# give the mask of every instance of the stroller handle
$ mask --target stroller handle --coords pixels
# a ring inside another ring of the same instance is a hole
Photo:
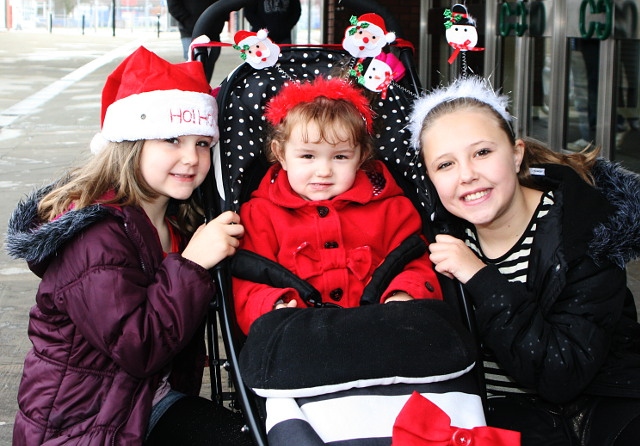
[[[240,10],[251,2],[257,0],[218,0],[209,6],[201,15],[194,26],[193,35],[195,37],[206,35],[213,41],[218,41],[220,33],[231,12]]]

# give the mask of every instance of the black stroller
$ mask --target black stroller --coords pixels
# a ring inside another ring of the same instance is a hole
[[[312,416],[313,408],[332,400],[333,419],[351,416],[353,409],[340,410],[348,399],[361,398],[368,406],[380,394],[403,402],[414,389],[439,401],[438,395],[465,394],[473,397],[443,404],[482,412],[483,385],[475,347],[471,313],[457,284],[443,277],[441,281],[445,302],[429,302],[427,312],[417,312],[409,305],[390,316],[394,329],[417,327],[425,332],[402,348],[393,348],[345,376],[327,378],[325,369],[341,369],[341,361],[366,345],[376,345],[394,335],[371,324],[381,306],[370,305],[352,309],[367,312],[367,317],[354,316],[355,311],[331,310],[327,317],[337,328],[348,326],[351,332],[362,332],[364,336],[314,351],[314,355],[308,355],[309,345],[266,341],[273,335],[273,325],[263,325],[262,333],[252,331],[248,341],[236,323],[232,301],[231,270],[243,272],[243,262],[255,262],[254,258],[239,253],[230,261],[219,265],[214,272],[218,293],[211,306],[208,324],[208,342],[213,400],[221,404],[227,401],[244,413],[247,429],[256,444],[278,444],[310,444],[390,444],[389,432],[369,433],[363,439],[360,431],[334,435],[321,432],[327,426],[317,426]],[[244,62],[222,84],[218,94],[220,138],[218,157],[202,189],[209,219],[225,210],[237,210],[257,186],[269,167],[262,152],[265,124],[262,116],[264,105],[284,82],[330,75],[343,65],[346,70],[354,61],[340,45],[282,45],[278,62],[271,68],[256,69]],[[405,128],[413,100],[422,91],[415,71],[411,46],[392,47],[408,72],[400,82],[390,84],[385,99],[381,97],[371,105],[383,125],[375,136],[378,155],[423,216],[425,237],[429,240],[446,228],[438,227],[436,205],[420,159],[409,144],[410,136]],[[217,29],[230,13],[243,7],[251,0],[223,0],[213,4],[196,23],[195,37]],[[307,283],[274,264],[262,269],[262,277],[250,277],[253,281],[294,286],[312,307],[319,300]],[[354,15],[373,12],[383,17],[390,30],[396,23],[387,11],[370,1],[343,1],[342,6],[352,9]],[[293,324],[286,324],[286,330],[313,325],[306,317],[325,317],[326,309],[304,311],[293,309],[298,314],[306,313]],[[288,361],[289,370],[324,370],[293,382],[276,362]],[[380,422],[369,414],[380,409],[371,408],[355,421],[365,423],[369,430]],[[234,390],[226,393],[222,385],[221,368],[230,372]],[[281,404],[310,408],[290,417]],[[207,59],[207,48],[195,47],[195,60]],[[226,358],[222,358],[218,343],[218,328],[222,334]],[[330,386],[331,394],[309,391]],[[395,382],[398,376],[413,377],[407,382]],[[383,403],[386,407],[395,405],[390,398]],[[401,256],[392,260],[401,268]],[[277,310],[281,316],[285,317],[289,310]],[[444,356],[450,357],[450,361],[439,361]],[[428,379],[416,379],[428,373]]]

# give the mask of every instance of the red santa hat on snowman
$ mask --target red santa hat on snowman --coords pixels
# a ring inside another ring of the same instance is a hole
[[[98,153],[110,142],[134,141],[152,139],[166,139],[186,135],[212,136],[215,144],[219,137],[217,122],[217,106],[200,62],[187,62],[172,64],[141,46],[123,61],[108,77],[102,92],[101,131],[92,139],[90,148],[93,153]]]
[[[383,18],[377,14],[373,13],[366,13],[357,18],[353,15],[350,20],[351,26],[346,28],[342,46],[354,57],[376,57],[385,45],[396,41],[396,36],[394,32],[388,32]],[[360,38],[359,35],[367,33],[375,37],[374,39]]]

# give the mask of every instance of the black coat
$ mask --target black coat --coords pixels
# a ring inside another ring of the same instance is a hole
[[[538,179],[542,189],[553,190],[555,204],[547,215],[539,220],[532,248],[526,284],[508,281],[495,266],[486,266],[464,285],[474,303],[479,331],[484,342],[495,354],[500,365],[522,386],[535,389],[541,397],[552,402],[567,402],[581,394],[640,398],[640,326],[637,321],[633,297],[626,285],[625,261],[638,257],[640,245],[640,177],[611,163],[599,162],[593,171],[599,191],[585,183],[568,167],[553,165],[542,166],[546,174]]]
[[[167,0],[167,4],[169,12],[178,22],[178,27],[182,38],[183,37],[199,37],[197,36],[192,36],[195,24],[202,13],[211,5],[218,0]]]
[[[256,32],[262,29],[267,29],[269,32],[269,38],[275,43],[291,43],[291,31],[298,21],[301,15],[301,7],[300,0],[255,0],[244,7],[244,12],[246,19],[251,23],[251,31]]]

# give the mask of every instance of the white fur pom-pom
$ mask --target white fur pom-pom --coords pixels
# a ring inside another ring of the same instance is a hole
[[[102,136],[102,133],[96,133],[92,139],[90,143],[90,148],[91,152],[95,155],[102,151],[107,145],[110,142]]]

